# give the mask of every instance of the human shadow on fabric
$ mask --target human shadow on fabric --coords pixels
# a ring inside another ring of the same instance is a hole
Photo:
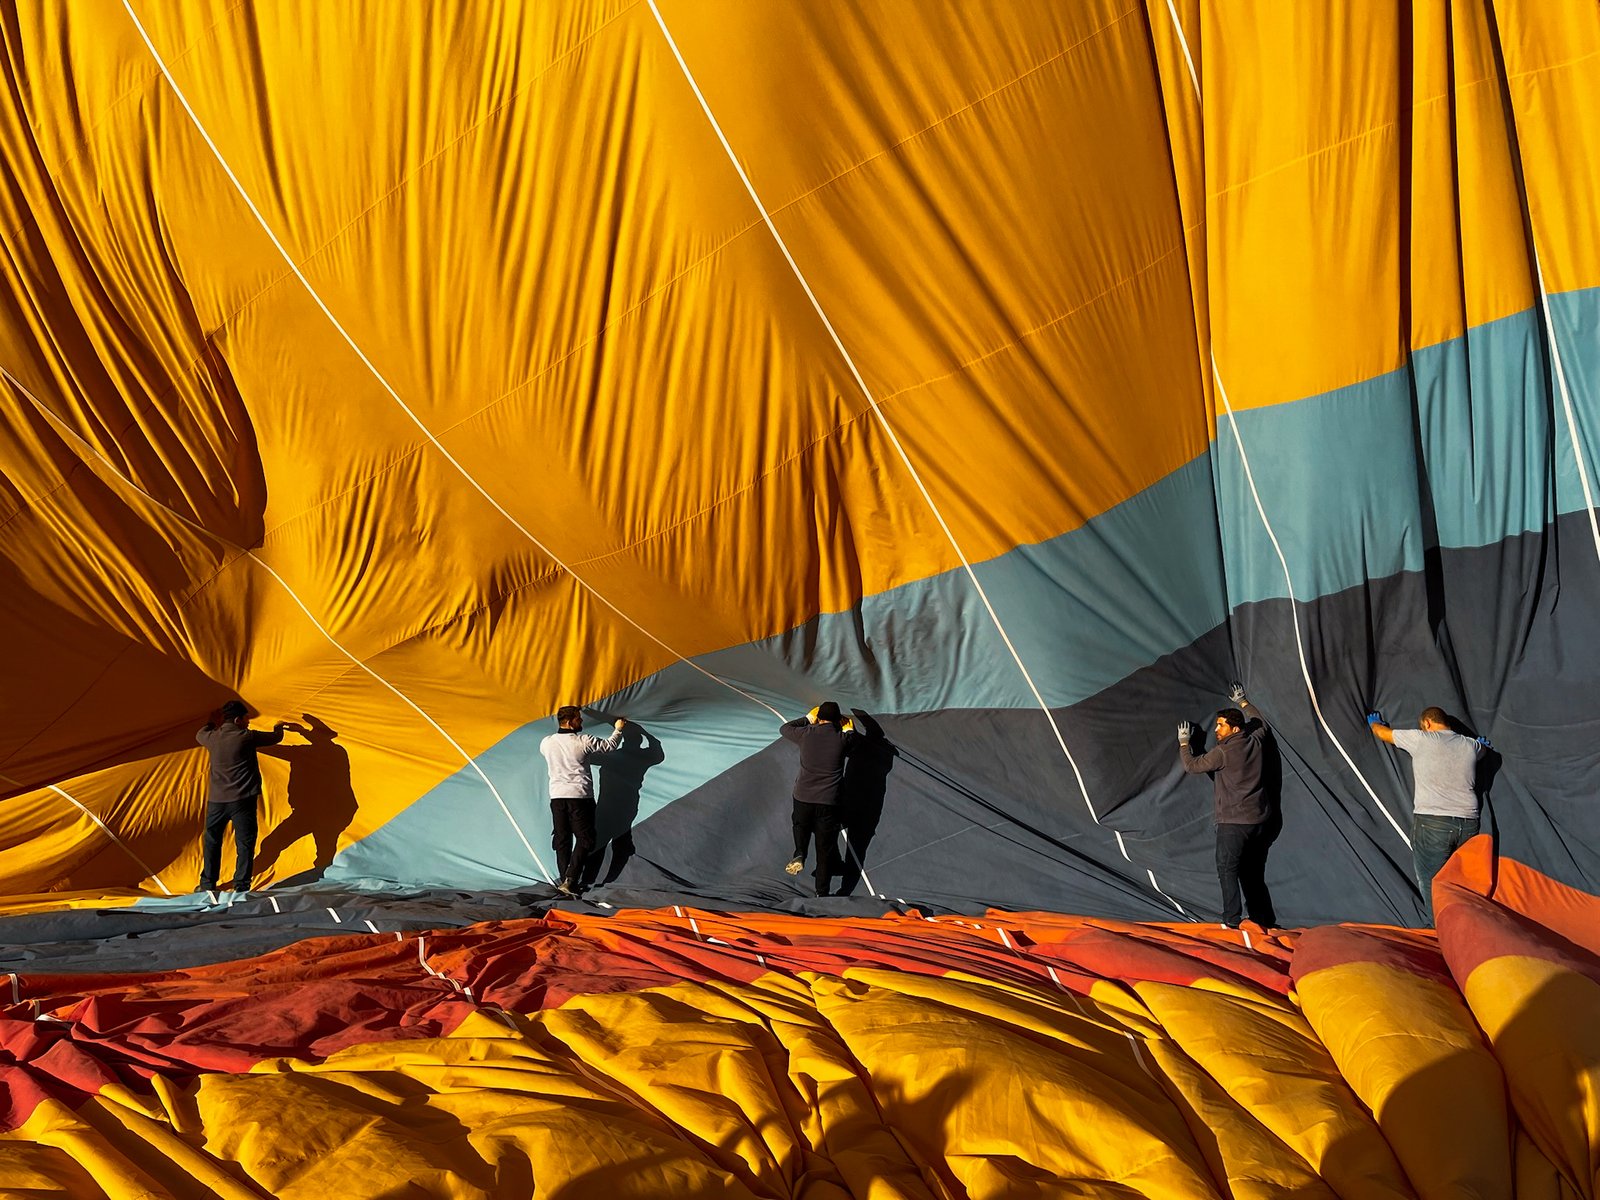
[[[304,726],[294,728],[306,738],[306,745],[275,747],[262,752],[289,764],[287,795],[289,814],[263,838],[256,860],[257,873],[270,869],[287,849],[307,836],[313,840],[315,851],[314,867],[278,882],[285,884],[311,883],[320,880],[336,854],[339,835],[350,825],[357,811],[348,753],[337,740],[339,732],[311,714],[303,714]]]
[[[838,895],[850,897],[861,880],[869,849],[883,814],[888,779],[900,750],[887,738],[881,725],[869,714],[854,707],[851,711],[856,731],[861,735],[846,760],[841,796],[844,849]]]
[[[639,812],[643,781],[647,773],[666,759],[660,740],[636,724],[625,725],[623,745],[616,750],[594,760],[598,770],[595,828],[595,849],[585,861],[580,879],[583,887],[614,883],[635,853],[632,831]],[[605,862],[608,849],[610,853],[609,868]]]

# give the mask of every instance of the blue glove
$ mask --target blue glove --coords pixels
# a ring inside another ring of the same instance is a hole
[[[1493,751],[1494,747],[1491,741],[1485,736],[1480,736],[1475,739],[1477,745],[1488,751]]]
[[[1367,715],[1366,719],[1369,726],[1378,725],[1383,725],[1387,726],[1389,724],[1381,712],[1381,711],[1374,710]]]

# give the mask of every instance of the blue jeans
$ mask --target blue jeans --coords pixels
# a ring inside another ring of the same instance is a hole
[[[233,827],[236,861],[233,887],[235,891],[244,891],[250,888],[257,834],[257,808],[259,796],[239,803],[208,804],[202,844],[203,855],[200,891],[215,891],[220,864],[222,840],[226,827],[231,823]]]
[[[1479,833],[1479,819],[1423,814],[1415,814],[1413,819],[1412,842],[1415,875],[1419,886],[1429,922],[1433,921],[1432,898],[1432,881],[1455,851]]]

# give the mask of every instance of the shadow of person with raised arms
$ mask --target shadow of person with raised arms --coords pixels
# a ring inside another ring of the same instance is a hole
[[[665,760],[665,754],[660,741],[634,722],[625,728],[623,746],[596,761],[598,776],[595,827],[595,848],[583,865],[580,881],[584,888],[593,887],[597,881],[608,885],[615,882],[635,852],[632,831],[639,811],[643,780],[648,771]],[[611,861],[603,879],[599,879],[608,847],[611,852]]]
[[[880,724],[869,714],[858,708],[851,708],[854,728],[860,736],[846,760],[840,797],[846,846],[838,895],[851,896],[861,879],[869,847],[875,836],[883,812],[888,776],[900,751],[886,736]]]
[[[255,868],[259,872],[271,868],[284,851],[303,838],[312,837],[315,849],[314,867],[278,882],[286,885],[319,881],[336,855],[339,835],[350,825],[357,811],[347,750],[337,742],[338,732],[311,714],[303,714],[304,727],[298,729],[306,739],[306,745],[279,747],[270,753],[288,764],[290,771],[287,789],[288,816],[272,829],[262,841]]]

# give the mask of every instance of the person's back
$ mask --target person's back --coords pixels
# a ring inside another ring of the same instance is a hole
[[[541,742],[540,751],[546,762],[549,774],[549,795],[553,798],[593,798],[594,791],[592,762],[595,758],[609,752],[622,743],[620,728],[608,739],[601,739],[577,730],[562,730],[546,736]]]
[[[209,724],[197,732],[195,740],[209,752],[209,804],[229,804],[254,799],[262,793],[258,748],[281,743],[283,733],[256,731],[228,719],[219,725]]]
[[[206,819],[203,832],[200,892],[215,892],[220,866],[222,836],[229,825],[233,827],[236,853],[233,889],[237,896],[246,894],[251,884],[257,827],[257,806],[263,789],[258,754],[259,748],[281,743],[286,729],[293,728],[286,722],[277,722],[269,733],[248,728],[248,709],[241,700],[230,700],[220,708],[220,719],[214,718],[196,733],[196,742],[209,752],[209,789]]]
[[[616,750],[622,743],[626,719],[616,717],[612,734],[604,740],[583,733],[583,710],[577,705],[564,705],[557,711],[558,731],[543,738],[539,747],[548,767],[553,847],[558,872],[555,886],[564,893],[580,892],[585,863],[594,848],[596,809],[591,761]]]
[[[1479,817],[1479,799],[1475,788],[1477,763],[1484,750],[1478,741],[1447,729],[1419,729],[1393,729],[1393,744],[1412,755],[1414,778],[1414,814],[1474,819]]]
[[[1422,712],[1418,729],[1393,729],[1378,710],[1366,717],[1373,736],[1410,754],[1413,762],[1414,796],[1411,839],[1414,869],[1425,912],[1432,918],[1432,881],[1454,852],[1480,832],[1476,778],[1479,759],[1491,748],[1486,738],[1474,738],[1453,731],[1451,717],[1439,706],[1430,706]]]
[[[795,731],[799,735],[791,738],[800,746],[800,766],[794,786],[793,798],[808,803],[830,805],[838,803],[844,779],[846,760],[854,736],[830,721],[807,725]]]
[[[846,763],[857,736],[844,728],[838,704],[828,700],[808,715],[781,725],[780,735],[800,747],[800,763],[792,793],[793,801],[792,826],[795,850],[784,870],[794,876],[802,870],[809,843],[814,836],[817,844],[816,895],[828,896],[832,877],[837,874],[837,837],[842,825],[840,803]]]

